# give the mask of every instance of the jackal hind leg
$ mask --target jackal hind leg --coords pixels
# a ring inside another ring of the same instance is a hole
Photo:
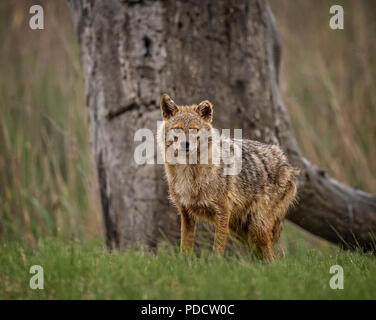
[[[273,242],[273,236],[272,227],[264,225],[249,224],[248,233],[248,239],[249,245],[252,250],[258,259],[268,261],[274,261]]]
[[[289,207],[294,201],[296,193],[296,188],[295,184],[291,183],[289,183],[287,188],[286,188],[285,192],[281,198],[278,202],[272,209],[272,215],[274,218],[274,222],[272,231],[273,239],[273,243],[275,243],[279,240],[280,234],[282,230],[282,225]]]

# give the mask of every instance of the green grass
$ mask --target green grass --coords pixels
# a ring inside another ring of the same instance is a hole
[[[165,248],[154,254],[142,249],[129,249],[123,252],[106,252],[101,241],[81,242],[77,241],[69,243],[46,239],[38,242],[38,247],[33,247],[17,242],[3,244],[0,248],[0,299],[7,299],[228,299],[376,299],[376,264],[373,256],[352,252],[345,252],[337,249],[324,253],[315,249],[306,249],[303,245],[293,254],[278,257],[274,263],[266,264],[255,260],[250,256],[228,256],[221,258],[204,251],[199,257],[182,256],[176,252],[176,248]],[[29,288],[30,277],[29,270],[32,265],[41,265],[44,269],[44,290],[33,290]],[[329,285],[331,275],[329,271],[330,267],[337,264],[344,268],[344,290],[332,290]]]

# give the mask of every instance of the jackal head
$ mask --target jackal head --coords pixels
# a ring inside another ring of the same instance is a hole
[[[203,101],[196,105],[186,106],[178,106],[167,94],[163,94],[161,98],[160,106],[162,114],[163,124],[160,128],[158,134],[159,145],[167,163],[173,163],[169,157],[178,158],[188,164],[202,163],[203,155],[208,153],[211,143],[211,134],[213,129],[211,124],[213,116],[213,105],[207,100]]]

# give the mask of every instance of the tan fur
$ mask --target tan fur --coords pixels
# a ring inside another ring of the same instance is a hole
[[[242,169],[238,175],[226,176],[223,172],[223,165],[205,164],[173,164],[165,163],[165,170],[169,187],[170,198],[177,207],[181,215],[181,252],[189,252],[193,250],[194,242],[195,225],[198,220],[213,223],[215,227],[214,250],[223,255],[226,243],[226,239],[229,234],[235,238],[250,246],[259,258],[273,260],[273,244],[278,240],[287,209],[294,201],[296,194],[296,178],[298,171],[289,164],[286,157],[280,148],[275,145],[268,145],[250,140],[242,140]],[[163,124],[158,134],[158,138],[161,142],[163,135],[173,128],[179,128],[187,133],[190,128],[212,130],[211,122],[213,115],[213,109],[210,101],[204,101],[198,105],[188,106],[177,106],[168,95],[163,95],[161,101]],[[166,143],[160,146],[165,150],[170,143]]]

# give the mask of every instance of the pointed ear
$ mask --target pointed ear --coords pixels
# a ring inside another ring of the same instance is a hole
[[[173,116],[175,115],[178,110],[178,108],[174,101],[166,94],[163,94],[161,99],[160,106],[162,113],[162,118],[163,120],[167,120]]]
[[[195,109],[198,114],[206,121],[208,122],[212,122],[213,114],[213,106],[211,102],[207,100],[203,101],[195,108]]]

